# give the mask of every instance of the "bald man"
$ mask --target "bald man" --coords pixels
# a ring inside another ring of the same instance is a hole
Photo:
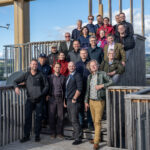
[[[79,114],[81,102],[81,98],[80,97],[82,90],[83,87],[82,78],[79,73],[76,72],[75,62],[69,62],[68,67],[69,73],[70,73],[68,77],[67,76],[66,87],[66,95],[65,93],[66,99],[66,103],[65,105],[67,108],[69,116],[69,118],[72,124],[73,128],[73,136],[68,140],[74,140],[73,145],[77,145],[83,142],[81,140],[82,136],[82,132],[79,121]],[[66,105],[67,104],[67,106]]]

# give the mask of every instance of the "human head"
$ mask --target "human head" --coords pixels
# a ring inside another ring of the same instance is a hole
[[[53,68],[54,72],[59,74],[60,73],[61,65],[60,63],[56,62],[53,66]]]
[[[124,34],[125,32],[125,28],[124,24],[119,24],[118,27],[118,31],[120,34]]]
[[[78,20],[77,22],[77,26],[78,28],[82,28],[82,20]]]
[[[57,44],[53,43],[51,47],[51,53],[56,53],[57,51]]]
[[[81,49],[80,52],[80,56],[82,60],[85,59],[86,60],[88,56],[88,53],[86,49]]]
[[[97,61],[95,60],[91,60],[87,65],[88,70],[92,73],[94,73],[98,71],[99,65]]]
[[[70,41],[71,40],[71,36],[69,32],[66,32],[65,35],[65,41]]]
[[[37,59],[32,59],[30,63],[30,69],[33,71],[37,71],[38,67],[38,63]]]
[[[88,20],[89,24],[93,24],[94,18],[94,16],[88,16]]]
[[[99,24],[103,24],[103,17],[101,15],[97,15],[97,23]]]
[[[120,22],[120,18],[118,13],[115,17],[115,19],[118,25]]]
[[[105,35],[105,31],[104,30],[100,30],[99,34],[100,38],[103,38]]]
[[[46,62],[47,59],[46,54],[42,53],[39,55],[38,61],[39,60],[40,65],[42,65],[43,66]]]
[[[61,51],[60,51],[58,55],[58,60],[65,60],[65,53]]]
[[[123,12],[119,14],[120,23],[121,22],[122,22],[126,20],[125,12],[124,14]]]
[[[89,30],[85,25],[81,30],[81,34],[84,35],[88,35],[89,34]]]
[[[76,67],[75,68],[75,63],[71,61],[71,62],[68,63],[68,69],[70,73],[73,73],[75,71]]]
[[[109,49],[107,56],[108,54],[108,58],[109,60],[113,60],[114,59],[115,53],[113,49]]]
[[[80,42],[78,40],[74,40],[73,43],[73,47],[75,51],[78,51],[80,48]]]
[[[95,47],[97,43],[96,44],[97,41],[96,36],[90,36],[89,40],[91,45],[91,47]]]
[[[103,20],[104,25],[108,25],[109,23],[109,18],[107,17],[106,16]]]
[[[108,34],[107,37],[107,41],[110,45],[111,44],[114,42],[114,36],[112,34]]]

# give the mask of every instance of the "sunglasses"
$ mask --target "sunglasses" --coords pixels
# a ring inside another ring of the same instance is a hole
[[[67,37],[71,37],[69,36],[64,36]]]
[[[89,18],[88,20],[93,20],[93,18]]]

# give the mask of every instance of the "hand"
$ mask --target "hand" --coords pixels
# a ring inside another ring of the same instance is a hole
[[[50,96],[46,96],[46,100],[47,102],[50,98]]]
[[[85,109],[86,113],[89,107],[89,104],[87,103],[85,103]]]
[[[124,61],[122,61],[122,65],[125,66],[126,65]]]
[[[103,88],[104,86],[104,84],[100,84],[102,85],[96,85],[95,88],[97,90],[99,90]]]
[[[67,106],[64,100],[64,108],[67,108]]]
[[[76,100],[72,99],[72,103],[76,103]]]
[[[20,95],[20,90],[17,86],[15,89],[15,93],[18,95]]]

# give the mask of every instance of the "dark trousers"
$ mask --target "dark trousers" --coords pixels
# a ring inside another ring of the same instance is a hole
[[[28,137],[29,136],[30,136],[31,129],[32,125],[32,113],[34,109],[35,111],[35,135],[38,136],[40,135],[41,125],[42,116],[43,100],[41,100],[41,101],[37,103],[33,103],[29,100],[27,100],[25,106],[25,120],[24,131],[24,135]]]
[[[79,121],[79,115],[80,107],[80,103],[72,103],[72,101],[71,100],[67,100],[67,108],[69,116],[70,121],[71,121],[73,128],[73,135],[76,141],[77,140],[81,140],[82,136],[82,132]]]
[[[79,115],[79,121],[81,126],[85,125],[84,124],[84,117],[85,119],[84,111],[85,113],[84,108],[84,102],[82,102],[80,106]]]
[[[61,134],[62,136],[63,132],[63,120],[64,116],[63,111],[63,105],[64,103],[62,97],[51,97],[49,101],[49,122],[50,130],[50,134]]]

